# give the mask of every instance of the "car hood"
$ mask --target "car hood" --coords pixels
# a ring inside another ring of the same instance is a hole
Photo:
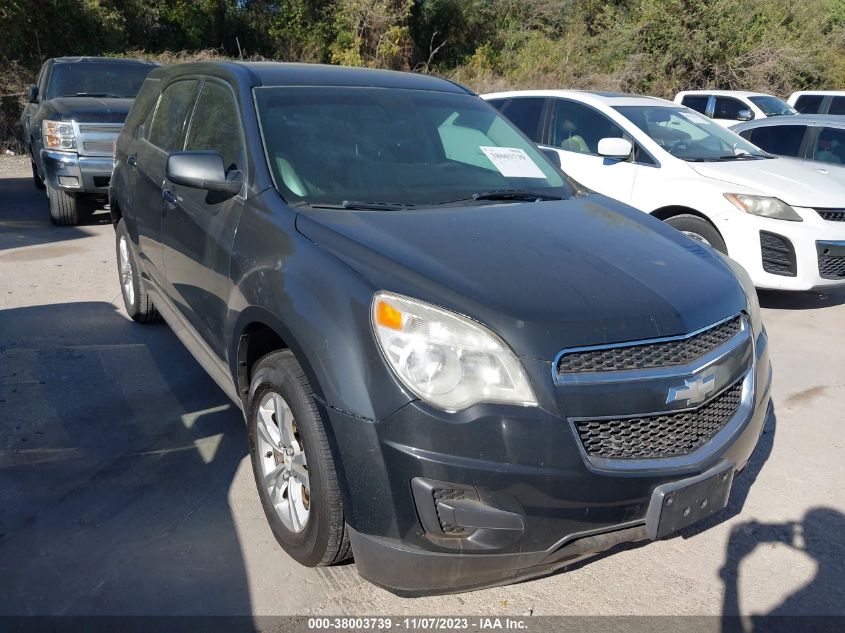
[[[842,207],[845,203],[845,187],[836,179],[805,165],[802,161],[786,158],[716,162],[688,163],[695,172],[702,176],[754,190],[761,195],[774,196],[793,206],[804,207]]]
[[[374,287],[418,298],[468,316],[488,325],[508,342],[517,354],[549,361],[566,347],[628,341],[683,334],[702,328],[743,310],[747,301],[739,282],[719,255],[646,214],[594,193],[584,198],[553,202],[483,205],[458,208],[380,212],[310,210],[297,215],[297,228],[304,236],[327,249],[367,278]]]
[[[74,120],[82,122],[123,123],[130,109],[134,99],[85,97],[59,97],[51,100],[49,104],[63,120]]]

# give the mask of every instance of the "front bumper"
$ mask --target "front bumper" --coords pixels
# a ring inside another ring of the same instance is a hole
[[[826,275],[825,270],[841,270],[845,263],[831,266],[830,257],[823,254],[825,245],[832,245],[836,256],[845,248],[845,222],[824,220],[813,208],[795,208],[803,218],[803,222],[793,222],[759,217],[746,214],[735,214],[721,219],[717,224],[727,244],[729,255],[746,269],[757,288],[764,289],[801,291],[830,289],[845,286],[845,277]],[[775,246],[782,254],[782,267],[775,263],[774,269],[783,268],[778,274],[772,273],[771,256],[774,252],[765,250],[765,241],[773,238],[781,242],[780,249],[776,241]]]
[[[569,425],[551,410],[481,405],[456,414],[443,414],[415,401],[381,421],[368,420],[322,405],[322,412],[330,422],[344,491],[350,536],[359,573],[366,579],[402,595],[455,592],[544,575],[577,559],[624,542],[645,540],[656,533],[653,523],[655,490],[729,465],[740,471],[748,461],[762,431],[770,403],[771,370],[764,335],[759,336],[756,353],[754,407],[730,441],[692,464],[609,472],[596,470],[588,464]],[[435,521],[451,521],[461,510],[463,525],[472,527],[464,536],[429,526]],[[424,490],[447,491],[445,505],[437,505]],[[449,519],[437,512],[443,507],[449,508]],[[457,495],[462,503],[448,502]]]
[[[113,167],[113,158],[109,156],[82,156],[72,152],[65,152],[42,149],[40,153],[45,179],[49,186],[70,192],[91,193],[107,193]]]

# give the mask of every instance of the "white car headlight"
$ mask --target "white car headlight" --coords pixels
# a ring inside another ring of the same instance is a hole
[[[374,296],[372,310],[373,327],[380,348],[391,367],[405,386],[425,402],[448,412],[454,412],[479,402],[509,403],[525,406],[537,406],[537,401],[520,360],[498,336],[480,324],[468,318],[414,299],[380,291]]]
[[[75,150],[76,146],[75,136],[72,122],[45,120],[42,123],[42,134],[43,146],[45,149],[66,151]]]
[[[800,222],[803,221],[800,215],[789,205],[777,198],[742,194],[724,193],[725,198],[742,211],[759,216],[777,219]]]

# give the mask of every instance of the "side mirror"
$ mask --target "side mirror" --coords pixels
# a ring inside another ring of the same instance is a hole
[[[622,138],[604,138],[599,140],[598,147],[598,154],[606,158],[618,159],[623,160],[628,158],[633,152],[633,145],[629,140]]]
[[[219,153],[212,151],[189,151],[171,153],[168,157],[166,165],[166,178],[175,184],[214,192],[236,194],[241,190],[243,182],[241,171],[232,171],[227,176],[222,158]]]
[[[547,148],[540,148],[541,152],[548,158],[551,163],[559,169],[562,169],[562,165],[560,156],[557,151]]]
[[[26,96],[29,103],[38,103],[38,89],[37,85],[31,85],[27,90]]]
[[[740,109],[737,114],[737,120],[742,121],[747,121],[753,119],[753,112],[749,109]]]

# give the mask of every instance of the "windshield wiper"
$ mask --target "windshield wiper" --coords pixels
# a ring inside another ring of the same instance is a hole
[[[116,94],[108,93],[99,93],[85,92],[81,92],[70,95],[64,95],[71,97],[84,97],[107,98],[126,98]]]
[[[410,209],[416,205],[410,204],[387,202],[351,201],[345,200],[339,204],[327,203],[310,203],[302,201],[291,204],[293,208],[304,207],[323,209],[348,210],[376,210],[385,211]]]
[[[560,200],[563,199],[559,196],[526,190],[512,189],[503,189],[477,193],[470,197],[474,200],[494,200],[537,201]]]
[[[769,158],[765,155],[747,153],[735,154],[720,156],[714,160],[722,161],[743,160],[747,160],[763,158]]]

